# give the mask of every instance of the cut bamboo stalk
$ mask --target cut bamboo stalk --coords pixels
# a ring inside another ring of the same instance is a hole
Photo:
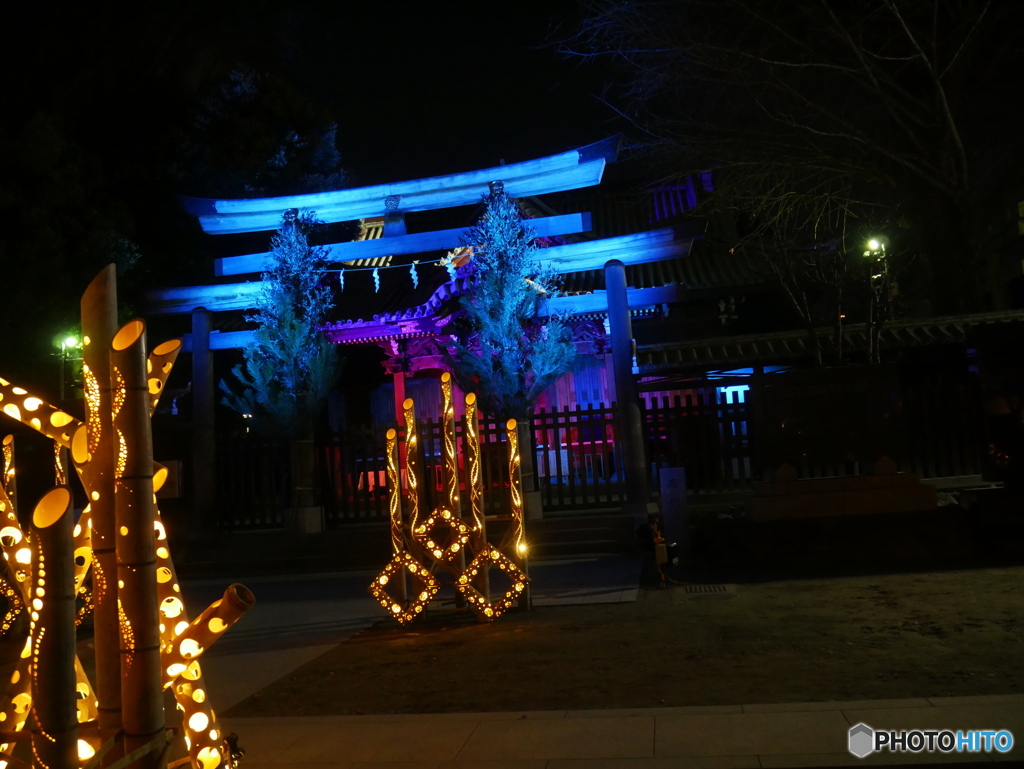
[[[521,458],[519,447],[517,424],[516,419],[509,419],[506,424],[506,434],[508,450],[508,466],[510,494],[511,523],[507,539],[510,540],[511,559],[528,578],[527,547],[525,535],[521,473]],[[520,595],[519,606],[524,609],[530,609],[530,593],[528,583]]]
[[[413,398],[406,398],[403,404],[403,412],[406,428],[405,445],[406,449],[407,493],[409,507],[408,524],[410,531],[414,531],[418,523],[420,512],[419,484],[420,472],[420,452],[414,402]],[[412,541],[411,536],[408,541]]]
[[[110,373],[110,346],[116,331],[116,268],[111,263],[96,276],[84,293],[81,302],[83,341],[83,366],[87,444],[83,453],[80,447],[77,458],[72,447],[72,459],[77,461],[88,460],[90,479],[84,484],[89,491],[92,526],[92,594],[95,649],[95,684],[101,740],[106,742],[121,730],[121,670],[119,650],[119,633],[114,485],[115,447],[113,428],[112,383]],[[118,760],[118,750],[113,750],[106,757],[106,764]]]
[[[72,693],[76,690],[75,651],[75,614],[72,495],[66,487],[57,487],[45,493],[33,512],[34,587],[31,605],[32,631],[32,764],[43,769],[75,769],[77,765],[77,711]]]
[[[153,462],[146,369],[145,323],[134,319],[120,329],[111,343],[111,376],[115,386],[113,424],[118,446],[115,474],[116,551],[120,628],[122,722],[126,755],[151,742],[164,731],[160,654],[154,522]],[[138,769],[157,769],[160,754],[150,751],[131,764]]]

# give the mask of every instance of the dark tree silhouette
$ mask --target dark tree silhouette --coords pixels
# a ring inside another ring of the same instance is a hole
[[[658,152],[662,166],[679,173],[714,169],[717,191],[709,205],[734,213],[738,227],[730,247],[775,250],[783,244],[800,249],[841,241],[851,253],[859,253],[867,233],[882,226],[916,255],[923,294],[940,313],[970,310],[1004,302],[997,289],[997,252],[1014,234],[1008,224],[1009,208],[1024,185],[1024,147],[1010,113],[1024,54],[1014,38],[1024,18],[1020,4],[964,0],[873,0],[863,3],[817,2],[797,3],[726,0],[586,0],[587,17],[575,36],[563,43],[564,51],[585,58],[609,58],[621,65],[622,78],[604,97],[632,122],[640,141]]]

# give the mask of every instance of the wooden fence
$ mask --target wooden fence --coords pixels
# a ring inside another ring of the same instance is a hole
[[[657,493],[659,468],[680,466],[685,469],[689,495],[741,494],[759,480],[756,457],[757,423],[746,402],[725,402],[718,382],[708,382],[681,393],[652,400],[643,412],[652,492]],[[595,408],[540,409],[532,418],[536,486],[546,512],[617,507],[624,500],[621,448],[617,441],[616,408],[602,405]],[[979,474],[982,429],[976,387],[970,382],[921,381],[903,389],[903,412],[908,441],[908,459],[904,467],[927,478]],[[288,505],[289,467],[287,447],[273,441],[237,440],[220,446],[217,469],[221,525],[227,528],[280,528]],[[388,514],[383,427],[359,427],[320,443],[321,480],[327,525],[331,528],[362,521],[384,521]],[[482,470],[487,513],[502,513],[507,502],[507,457],[503,425],[481,420]],[[428,510],[440,501],[443,492],[441,425],[428,419],[418,425],[423,473],[420,484]],[[797,468],[804,477],[861,472],[856,462],[841,466]],[[456,422],[457,442],[461,445],[464,424]],[[465,484],[464,466],[459,473]]]

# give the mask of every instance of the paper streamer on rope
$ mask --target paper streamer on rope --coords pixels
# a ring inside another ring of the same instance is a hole
[[[344,274],[345,270],[341,268],[338,272],[339,284],[339,290],[344,292]]]
[[[373,270],[372,276],[374,282],[375,292],[379,292],[380,288],[380,281],[379,270],[375,267]]]
[[[418,288],[419,284],[419,280],[416,268],[418,261],[413,261],[410,266],[410,272],[413,285],[414,288]]]

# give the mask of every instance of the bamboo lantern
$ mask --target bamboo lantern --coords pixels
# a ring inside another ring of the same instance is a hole
[[[7,609],[3,618],[0,622],[0,635],[7,633],[20,615],[24,608],[29,586],[27,564],[18,565],[18,552],[23,546],[24,535],[17,517],[16,510],[11,492],[14,486],[14,442],[12,434],[3,439],[3,462],[0,469],[4,483],[0,481],[0,551],[2,551],[6,568],[4,576],[0,578],[0,590],[7,602]]]
[[[29,426],[63,446],[69,449],[72,433],[82,423],[71,415],[36,398],[23,388],[14,385],[0,378],[0,409],[4,414]]]
[[[174,681],[193,661],[201,656],[205,650],[243,615],[254,603],[253,594],[241,584],[232,584],[225,591],[223,597],[212,604],[195,620],[175,635],[174,642],[170,648],[166,648],[161,656],[164,673],[164,688],[169,687]]]
[[[446,507],[461,520],[461,506],[459,490],[458,462],[456,447],[455,422],[455,413],[452,389],[452,375],[448,372],[444,372],[441,377],[443,407],[442,426],[444,461],[444,479],[446,502]]]
[[[27,722],[32,704],[31,686],[32,682],[33,637],[26,638],[16,667],[10,678],[3,700],[0,704],[0,727],[5,732],[17,732],[22,730]],[[13,742],[0,744],[0,755],[11,755],[16,744]]]
[[[403,416],[406,427],[405,445],[406,449],[407,493],[409,504],[409,514],[408,518],[410,529],[415,530],[418,523],[420,511],[419,487],[420,465],[420,454],[414,402],[413,398],[406,398],[403,404]]]
[[[157,582],[154,528],[155,515],[153,483],[153,465],[145,350],[145,323],[134,319],[120,329],[111,343],[111,374],[115,385],[113,426],[118,448],[115,470],[116,549],[120,631],[122,720],[126,755],[150,743],[164,731],[157,603]],[[151,751],[132,764],[140,769],[158,767],[159,755]]]
[[[81,300],[85,418],[88,442],[85,453],[79,452],[78,459],[88,458],[90,478],[82,480],[89,494],[92,528],[91,535],[93,586],[91,600],[93,607],[95,675],[96,693],[98,699],[100,736],[104,743],[121,730],[121,678],[117,578],[115,493],[114,488],[115,444],[113,428],[112,380],[110,374],[110,346],[117,330],[116,285],[116,268],[111,264],[102,270],[89,285]]]
[[[389,428],[386,434],[386,468],[389,498],[389,510],[390,530],[393,555],[401,552],[404,548],[405,538],[401,502],[397,431],[393,428]]]
[[[512,606],[520,601],[522,594],[526,591],[529,579],[514,562],[495,548],[491,547],[480,554],[467,566],[466,571],[458,578],[457,587],[482,621],[491,621],[499,617]],[[506,574],[512,585],[499,599],[494,600],[474,586],[474,581],[480,582],[491,568],[498,568]]]
[[[457,556],[461,559],[464,554],[464,548],[470,537],[470,531],[466,524],[461,521],[456,514],[446,508],[442,507],[433,511],[430,516],[419,524],[413,532],[413,536],[425,551],[443,565],[454,560]],[[445,529],[447,542],[442,542],[435,532],[439,529]]]
[[[108,691],[100,710],[88,678],[72,650],[72,665],[62,667],[68,699],[82,728],[78,734],[78,759],[96,767],[103,749],[107,764],[130,752],[121,763],[136,767],[159,767],[166,757],[161,686],[171,686],[179,709],[186,714],[184,730],[191,765],[196,769],[213,769],[222,764],[232,765],[235,757],[215,720],[197,657],[237,620],[252,596],[243,586],[235,586],[193,623],[185,611],[154,493],[166,477],[166,468],[153,464],[149,422],[180,349],[179,341],[165,342],[145,357],[144,324],[135,320],[116,333],[114,275],[112,266],[95,278],[82,300],[86,418],[84,423],[0,378],[0,413],[29,425],[69,452],[90,500],[70,534],[72,557],[64,559],[70,582],[71,620],[62,620],[74,638],[74,596],[91,569],[97,601],[95,624],[97,684],[102,683],[106,666]],[[10,591],[25,602],[46,599],[47,579],[56,580],[53,556],[43,552],[39,584],[33,585],[33,547],[43,547],[46,535],[32,537],[31,547],[15,516],[13,439],[4,440],[0,482],[0,549],[14,574]],[[24,728],[34,707],[42,712],[48,707],[42,690],[36,704],[31,689],[34,671],[49,677],[50,663],[32,664],[56,634],[40,625],[43,639],[29,637],[0,704],[0,733],[16,732]],[[160,653],[182,657],[172,675],[165,682]],[[111,739],[122,730],[122,684],[132,706],[124,713],[124,741]],[[108,643],[104,644],[103,605],[110,615]],[[17,740],[0,745],[0,754],[10,755]],[[64,758],[51,758],[48,769],[62,769]],[[29,604],[37,622],[42,604]]]
[[[72,769],[77,766],[77,713],[73,694],[76,690],[75,651],[75,605],[71,494],[66,487],[58,487],[46,493],[35,508],[32,521],[35,556],[34,590],[31,604],[32,672],[32,744],[33,766],[48,769]]]
[[[12,510],[16,510],[17,496],[17,485],[15,473],[15,458],[14,435],[6,435],[0,445],[2,449],[2,476],[0,476],[0,486],[6,494]]]
[[[230,758],[224,747],[224,740],[209,698],[199,659],[191,659],[183,669],[175,669],[173,677],[167,673],[168,664],[163,666],[164,686],[171,686],[176,703],[183,716],[183,731],[192,766],[198,769],[213,769]],[[161,660],[178,646],[177,637],[191,626],[181,595],[180,587],[167,543],[167,535],[158,508],[154,524],[158,603],[160,618],[159,628],[161,648]],[[158,491],[167,473],[158,471],[154,476],[154,490]],[[219,635],[204,638],[204,648],[209,648]],[[244,587],[238,586],[239,596],[249,592]]]
[[[380,574],[374,579],[369,588],[370,594],[402,625],[414,620],[423,611],[441,587],[436,578],[408,552],[402,552],[394,557]],[[388,586],[397,575],[406,572],[411,576],[414,584],[418,585],[419,589],[414,598],[400,602],[389,595]]]
[[[68,481],[67,468],[68,470],[67,453],[67,449],[63,447],[58,443],[54,442],[53,447],[54,455],[55,477],[55,485],[59,486],[63,485],[67,485]]]
[[[521,462],[516,419],[509,419],[506,424],[506,434],[508,450],[508,470],[510,481],[511,524],[507,537],[510,542],[513,554],[512,559],[523,575],[528,575],[527,557],[528,551],[525,538],[524,517],[521,477]],[[529,590],[527,586],[521,593],[520,604],[521,608],[530,608]]]
[[[406,536],[402,511],[397,430],[389,428],[386,434],[386,467],[389,501],[389,510],[390,530],[393,556],[398,556],[406,547]],[[407,598],[407,585],[406,576],[404,571],[399,574],[396,585],[398,594],[397,599],[403,606]]]
[[[483,504],[483,484],[481,470],[481,454],[476,393],[467,393],[465,397],[465,421],[463,447],[467,466],[467,488],[470,499],[470,510],[474,535],[474,552],[479,553],[486,549],[487,543]]]
[[[174,363],[182,347],[180,340],[170,340],[159,345],[150,353],[147,362],[147,388],[149,396],[149,414],[152,415],[155,411],[167,380],[173,368]]]

